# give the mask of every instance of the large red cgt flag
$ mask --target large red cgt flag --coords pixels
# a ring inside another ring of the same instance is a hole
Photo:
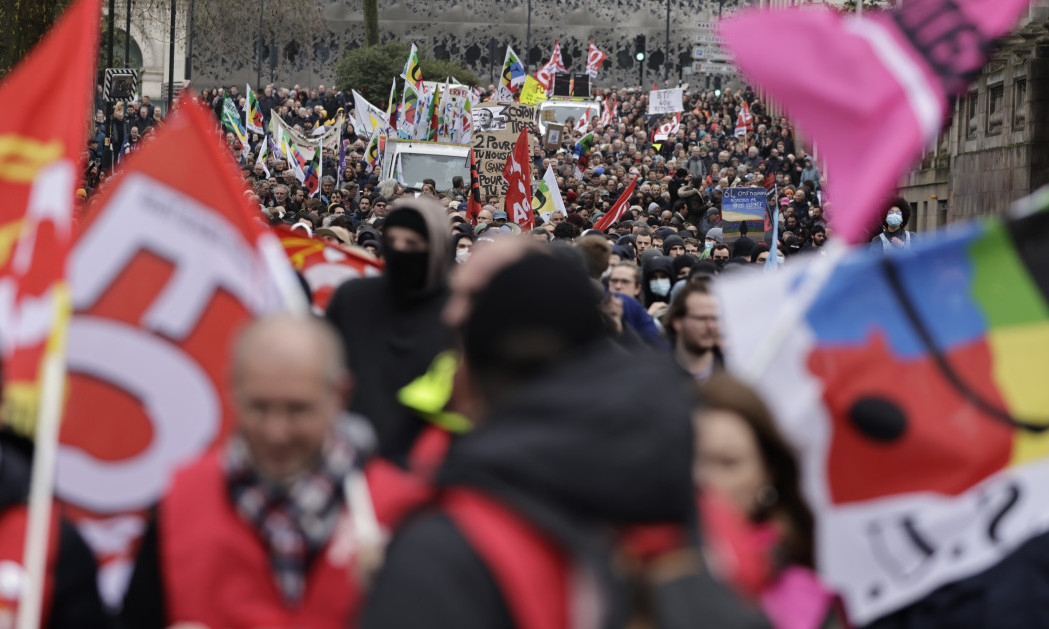
[[[277,238],[245,199],[243,184],[232,158],[218,140],[214,118],[194,100],[185,97],[156,134],[156,139],[125,161],[123,172],[112,181],[83,225],[70,258],[69,271],[74,313],[70,326],[68,348],[69,393],[58,453],[55,491],[100,559],[103,593],[109,603],[119,602],[148,509],[161,498],[175,469],[221,443],[232,429],[233,413],[228,400],[230,343],[238,328],[253,317],[288,306],[304,312],[305,298]]]
[[[86,143],[99,34],[100,0],[77,0],[35,49],[0,83],[0,102],[4,103],[0,123],[0,321],[0,359],[3,375],[3,398],[0,422],[29,437],[34,432],[45,356],[60,361],[63,350],[65,326],[69,311],[68,292],[64,279],[65,259],[72,238],[74,194],[82,168],[81,157]]]
[[[504,207],[511,222],[515,223],[526,231],[534,228],[534,217],[531,206],[532,197],[528,137],[528,132],[526,128],[520,134],[504,166],[503,175],[508,184]]]
[[[635,176],[631,182],[606,214],[595,224],[594,228],[600,231],[604,231],[620,220],[627,210],[637,182],[639,177]]]

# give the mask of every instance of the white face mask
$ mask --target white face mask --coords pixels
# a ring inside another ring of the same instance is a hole
[[[468,248],[456,249],[455,259],[457,263],[462,263],[469,259],[472,250]]]
[[[649,287],[652,293],[661,297],[665,297],[670,294],[671,282],[669,278],[661,278],[659,279],[654,279],[649,281]]]

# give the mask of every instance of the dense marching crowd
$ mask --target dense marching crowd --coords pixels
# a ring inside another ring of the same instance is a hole
[[[192,465],[176,479],[144,536],[120,616],[98,621],[137,629],[191,622],[213,627],[566,627],[582,617],[582,626],[686,627],[701,618],[717,618],[716,626],[806,629],[847,626],[840,602],[814,573],[813,517],[799,487],[798,462],[759,395],[725,371],[714,287],[720,275],[776,266],[795,256],[820,255],[827,242],[823,176],[784,118],[773,118],[751,90],[689,93],[677,136],[654,143],[645,94],[627,89],[600,94],[618,101],[618,119],[606,127],[591,123],[596,139],[588,155],[572,151],[582,133],[570,134],[557,150],[534,150],[534,174],[552,166],[567,210],[538,217],[528,234],[509,221],[497,198],[484,198],[475,225],[467,215],[469,180],[428,181],[417,191],[375,176],[362,159],[365,140],[346,128],[347,168],[337,174],[338,155],[328,150],[318,193],[311,199],[284,159],[255,159],[264,139],[254,134],[246,155],[231,133],[225,137],[263,222],[288,225],[349,252],[384,260],[383,276],[349,281],[337,288],[323,319],[265,318],[247,327],[232,352],[239,431],[225,448]],[[81,198],[90,200],[128,153],[138,150],[164,122],[158,107],[147,98],[98,111]],[[347,104],[346,92],[265,87],[259,102],[265,118],[277,112],[301,132],[322,125]],[[732,238],[721,216],[722,193],[733,186],[773,189],[781,225]],[[384,537],[369,536],[357,517],[349,530],[340,518],[341,508],[362,509],[349,480],[362,468]],[[909,246],[908,204],[897,199],[888,208],[875,247]],[[82,627],[97,607],[68,581],[77,570],[66,570],[60,589]],[[593,228],[636,175],[639,181],[626,213],[604,233]],[[746,101],[755,120],[744,136],[733,135],[739,105]],[[206,90],[198,97],[220,117],[226,91]],[[357,557],[351,569],[332,558],[341,552]]]

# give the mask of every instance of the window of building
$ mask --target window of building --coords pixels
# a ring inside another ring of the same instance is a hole
[[[976,138],[977,132],[978,96],[978,92],[973,91],[968,94],[966,101],[966,119],[967,123],[966,130],[966,139],[972,140]]]
[[[988,95],[988,109],[987,126],[986,131],[988,136],[1000,134],[1003,128],[1004,116],[1004,85],[1000,84],[989,88]]]
[[[1014,84],[1013,107],[1013,129],[1019,131],[1025,129],[1027,110],[1027,79],[1017,79]]]

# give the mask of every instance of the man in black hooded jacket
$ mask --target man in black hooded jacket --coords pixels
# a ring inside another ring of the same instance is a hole
[[[477,428],[455,440],[438,475],[439,500],[397,531],[364,612],[361,627],[487,629],[574,626],[573,610],[588,609],[586,627],[625,626],[630,595],[612,568],[613,532],[637,523],[688,523],[695,513],[690,485],[691,401],[687,379],[664,357],[649,352],[631,357],[609,341],[601,323],[596,298],[583,271],[549,253],[532,251],[507,264],[487,285],[466,298],[456,294],[452,303],[470,303],[463,318],[448,317],[462,332],[468,396]],[[686,587],[663,595],[688,607],[703,597]]]
[[[403,464],[424,424],[397,400],[397,392],[426,371],[439,353],[453,347],[454,336],[451,330],[440,322],[440,313],[448,297],[447,274],[452,265],[451,239],[444,211],[436,201],[427,197],[398,201],[384,223],[382,246],[387,267],[382,277],[351,280],[338,287],[329,304],[326,317],[339,331],[347,356],[359,357],[349,367],[355,378],[356,388],[350,411],[363,415],[373,423],[379,442],[379,454],[396,463]]]

